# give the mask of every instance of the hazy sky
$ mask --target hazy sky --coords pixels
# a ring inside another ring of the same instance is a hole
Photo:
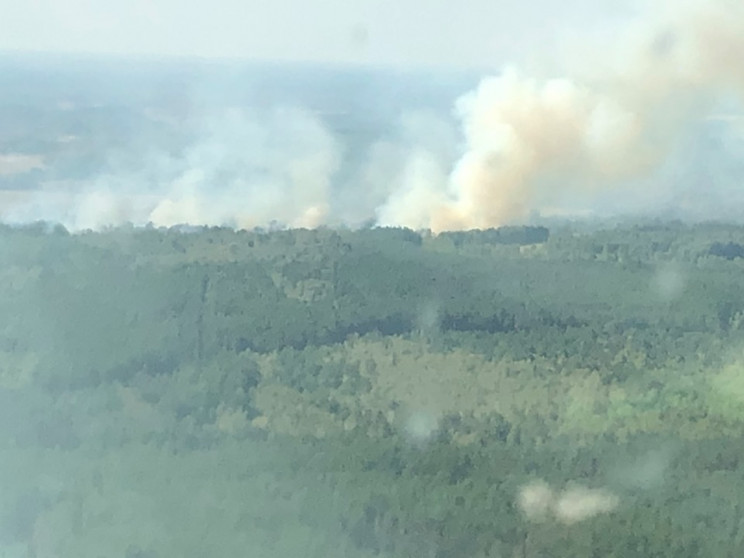
[[[587,33],[602,38],[632,13],[630,0],[206,0],[0,0],[0,50],[69,51],[74,52],[204,56],[417,65],[464,66],[498,66],[522,56],[549,56],[565,41]]]

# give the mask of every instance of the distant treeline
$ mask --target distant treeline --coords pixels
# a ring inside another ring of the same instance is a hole
[[[715,242],[710,246],[709,253],[712,255],[724,258],[728,260],[733,260],[737,258],[744,258],[744,246],[738,243],[732,242]]]
[[[497,228],[477,229],[465,231],[445,231],[436,236],[451,240],[455,246],[475,244],[527,245],[544,243],[549,240],[550,232],[548,228],[541,226],[505,226]],[[360,239],[398,241],[407,242],[420,245],[422,241],[422,233],[403,227],[371,227],[357,231],[356,235]],[[47,234],[51,232],[64,235],[68,232],[62,225],[43,222],[36,222],[17,227],[0,226],[6,229],[19,228],[26,231]],[[169,230],[189,234],[214,230],[223,230],[225,227],[205,226],[184,226],[175,226]],[[257,227],[253,230],[244,232],[263,235],[281,233],[281,229]],[[148,226],[144,229],[154,230],[153,226]],[[162,227],[162,231],[168,230]]]
[[[441,236],[452,239],[453,243],[458,247],[467,244],[490,244],[521,245],[540,244],[548,241],[550,235],[549,231],[546,227],[538,226],[506,226],[498,228],[491,228],[483,230],[478,230],[447,232],[442,233]]]

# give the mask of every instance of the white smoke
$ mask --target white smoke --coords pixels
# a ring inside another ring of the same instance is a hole
[[[201,138],[179,155],[154,154],[141,162],[142,170],[105,174],[90,182],[82,184],[49,183],[31,194],[16,198],[2,209],[2,220],[12,223],[45,220],[59,222],[72,231],[100,228],[128,223],[139,225],[171,226],[180,224],[203,225],[220,225],[248,228],[275,222],[294,227],[316,227],[328,220],[331,181],[340,164],[341,151],[337,142],[314,115],[299,109],[276,109],[264,116],[240,110],[230,110],[206,118],[201,131]]]
[[[541,80],[527,76],[514,67],[499,76],[484,79],[476,89],[457,101],[457,113],[461,120],[467,147],[446,181],[430,179],[423,188],[417,182],[392,195],[379,215],[396,218],[398,224],[420,228],[422,221],[433,230],[492,227],[525,219],[552,190],[598,190],[613,187],[625,180],[650,173],[663,161],[682,132],[701,117],[699,111],[726,91],[744,92],[744,66],[738,62],[738,55],[744,47],[744,5],[726,0],[680,4],[654,15],[652,24],[642,23],[617,48],[605,50],[603,58],[589,55],[594,64],[567,61],[565,66],[576,75]]]
[[[12,224],[20,224],[38,221],[45,221],[62,224],[71,231],[98,230],[131,222],[142,225],[147,223],[146,215],[157,201],[158,197],[131,193],[116,187],[127,188],[127,184],[119,177],[106,175],[82,187],[78,184],[62,183],[50,183],[42,189],[31,193],[19,192],[11,199],[7,197],[0,213],[4,222]]]
[[[150,213],[149,218],[153,224],[167,226],[185,223],[196,225],[220,224],[248,228],[276,221],[295,227],[317,227],[328,218],[331,180],[340,163],[340,151],[335,141],[318,120],[306,112],[294,109],[282,109],[274,112],[267,122],[249,120],[241,111],[229,111],[219,122],[212,122],[212,140],[197,145],[187,153],[187,171],[174,182],[167,194]]]
[[[382,226],[392,226],[403,225],[416,230],[426,229],[430,227],[432,214],[446,201],[443,193],[432,189],[432,185],[441,184],[446,180],[446,173],[441,164],[429,153],[425,151],[417,151],[408,160],[400,176],[396,177],[396,183],[400,185],[390,196],[385,204],[377,212],[377,223]]]
[[[385,197],[379,199],[376,208],[377,225],[386,226],[397,226],[403,224],[416,230],[428,228],[431,213],[446,200],[440,187],[446,183],[450,167],[457,156],[457,139],[455,131],[449,123],[430,113],[420,112],[404,115],[400,124],[400,132],[395,142],[373,146],[375,156],[371,160],[367,175],[377,177],[370,184],[382,184],[386,187]],[[387,159],[380,158],[380,150],[387,145]],[[380,176],[372,173],[380,173],[377,169],[386,169],[387,176]]]
[[[459,138],[445,120],[419,111],[404,115],[398,137],[378,140],[367,152],[367,162],[339,188],[332,188],[343,158],[340,142],[315,115],[300,109],[275,109],[258,113],[240,109],[209,115],[197,132],[198,140],[179,154],[156,153],[140,161],[142,170],[103,174],[92,182],[70,188],[48,183],[35,194],[0,208],[0,218],[6,221],[54,219],[75,230],[132,222],[168,226],[177,224],[222,225],[246,228],[273,223],[305,227],[368,222],[436,231],[492,227],[521,221],[558,201],[582,199],[655,176],[688,130],[708,116],[705,111],[721,97],[744,93],[744,67],[738,56],[744,49],[744,3],[732,0],[703,0],[658,4],[621,38],[599,49],[593,42],[554,65],[553,71],[530,76],[516,64],[496,76],[484,78],[476,88],[456,101],[454,115],[460,124]],[[27,171],[43,164],[36,158],[7,155],[0,159],[0,174]]]

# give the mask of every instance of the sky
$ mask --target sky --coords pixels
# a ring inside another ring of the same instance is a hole
[[[0,0],[0,51],[28,51],[167,56],[183,56],[348,63],[367,65],[493,69],[521,58],[545,63],[580,33],[583,44],[593,35],[600,44],[633,15],[641,0],[411,0],[119,0]]]

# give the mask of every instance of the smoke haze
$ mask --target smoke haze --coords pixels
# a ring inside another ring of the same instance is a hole
[[[422,226],[422,204],[414,201],[427,199],[426,226],[434,231],[493,227],[525,220],[541,199],[550,198],[551,190],[599,191],[619,187],[626,181],[652,174],[670,154],[676,143],[718,98],[732,91],[744,92],[744,69],[735,56],[744,46],[744,6],[722,1],[691,3],[654,15],[654,25],[643,24],[629,31],[626,40],[608,52],[605,58],[589,57],[593,64],[565,62],[577,76],[537,80],[512,67],[497,77],[484,78],[475,90],[459,99],[456,110],[462,125],[466,148],[445,183],[424,179],[429,191],[425,193],[417,184],[409,189],[412,195],[401,198],[397,192],[388,202],[401,225]],[[415,174],[418,181],[425,171]]]
[[[299,109],[276,109],[267,114],[248,114],[241,110],[228,110],[212,116],[198,128],[200,140],[176,155],[159,152],[146,154],[141,169],[107,173],[86,184],[51,183],[13,204],[6,204],[4,219],[12,223],[22,223],[41,219],[60,222],[72,230],[96,229],[130,222],[137,225],[173,226],[181,224],[202,225],[223,225],[241,228],[252,228],[276,221],[292,227],[317,227],[329,219],[330,182],[339,165],[340,149],[332,135],[311,114]]]
[[[4,222],[57,221],[72,230],[94,229],[129,222],[139,225],[221,225],[244,228],[273,224],[294,227],[376,224],[438,231],[493,227],[524,222],[533,215],[569,200],[590,200],[604,193],[631,191],[633,187],[652,185],[685,138],[724,99],[744,92],[744,68],[736,55],[744,50],[744,6],[728,0],[680,3],[648,13],[616,43],[600,49],[588,38],[584,52],[568,47],[566,58],[531,75],[517,66],[509,66],[498,75],[482,78],[476,88],[457,99],[450,114],[413,108],[403,111],[396,130],[351,144],[313,109],[274,107],[257,110],[230,108],[202,115],[185,146],[175,149],[139,147],[135,165],[120,169],[112,160],[95,178],[82,180],[46,180],[24,195],[5,196],[0,212]],[[6,177],[48,168],[52,163],[36,152],[0,154],[0,173]],[[352,118],[361,118],[384,100],[371,94],[353,108]],[[147,109],[151,126],[179,120],[177,115],[158,115]],[[74,148],[76,136],[67,134],[59,142]],[[355,161],[348,171],[342,163],[350,157]]]

